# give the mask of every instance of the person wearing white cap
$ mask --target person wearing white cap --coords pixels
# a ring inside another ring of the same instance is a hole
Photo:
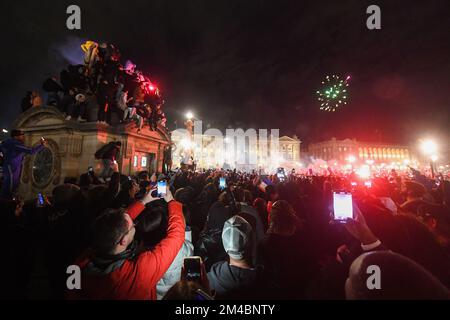
[[[256,283],[258,273],[252,264],[252,255],[254,254],[255,238],[251,225],[242,217],[236,215],[225,222],[222,234],[222,240],[225,251],[229,257],[229,262],[225,261],[219,262],[213,265],[208,275],[210,286],[216,293],[216,297],[224,299],[229,299],[250,298],[249,295]]]

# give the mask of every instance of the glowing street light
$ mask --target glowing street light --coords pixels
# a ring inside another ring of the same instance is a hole
[[[423,140],[421,143],[421,149],[424,154],[430,156],[436,154],[438,147],[435,141],[431,140]]]
[[[192,120],[194,117],[193,113],[190,111],[188,113],[187,111],[186,117],[188,120]]]
[[[2,132],[6,134],[7,132],[8,134],[8,130],[4,128],[3,127]]]
[[[430,166],[432,178],[436,177],[435,176],[435,173],[434,164],[438,159],[437,153],[438,149],[437,143],[433,140],[427,139],[428,140],[423,140],[421,143],[421,149],[424,154],[425,155],[429,157],[430,161]]]

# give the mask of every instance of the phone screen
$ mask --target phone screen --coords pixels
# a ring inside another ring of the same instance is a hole
[[[43,206],[44,204],[44,199],[42,193],[38,193],[38,204],[39,206]]]
[[[159,181],[157,184],[157,192],[159,197],[164,197],[166,195],[167,191],[167,183],[164,181]]]
[[[186,280],[199,280],[201,277],[201,258],[199,257],[189,257],[184,259],[184,267],[186,275]]]
[[[226,188],[226,179],[225,177],[221,177],[219,180],[219,188],[222,190]]]
[[[350,193],[340,192],[334,192],[333,197],[334,219],[338,221],[344,221],[349,218],[353,218],[353,211],[352,196]]]

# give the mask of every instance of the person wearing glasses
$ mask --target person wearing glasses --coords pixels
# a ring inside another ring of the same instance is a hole
[[[93,234],[92,247],[79,258],[76,263],[81,268],[81,289],[68,291],[68,298],[85,300],[96,299],[121,300],[156,300],[156,284],[166,272],[178,253],[184,241],[185,235],[185,224],[182,211],[182,204],[174,200],[169,189],[163,199],[168,203],[168,225],[166,237],[158,244],[152,248],[140,248],[135,238],[136,229],[134,221],[149,203],[159,199],[155,189],[148,192],[142,200],[134,203],[125,210],[121,209],[108,209],[95,220],[93,227]]]

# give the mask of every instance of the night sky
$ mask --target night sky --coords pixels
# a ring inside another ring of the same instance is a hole
[[[120,48],[123,60],[130,59],[159,85],[166,99],[165,109],[171,128],[177,119],[180,126],[188,108],[211,127],[280,128],[282,134],[296,134],[305,142],[318,141],[332,137],[374,141],[412,143],[427,134],[449,142],[450,106],[450,6],[448,0],[409,1],[348,0],[316,1],[217,0],[161,1],[142,0],[116,1],[1,1],[1,33],[0,126],[7,128],[19,112],[21,100],[27,90],[41,89],[42,82],[49,76],[57,74],[71,61],[79,60],[82,54],[79,44],[87,40],[112,42]],[[352,74],[349,103],[333,114],[320,111],[315,92],[326,75],[335,73],[344,76]],[[82,8],[82,31],[66,30],[66,7],[75,3]],[[366,28],[366,7],[376,3],[382,8],[382,30],[371,31]]]

